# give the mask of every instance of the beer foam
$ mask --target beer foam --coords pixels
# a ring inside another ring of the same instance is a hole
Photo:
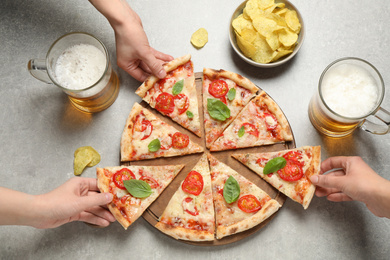
[[[56,79],[60,85],[66,88],[77,90],[86,88],[96,83],[100,79],[104,72],[106,65],[106,59],[105,54],[96,47],[88,44],[78,44],[68,48],[61,54],[56,63],[55,73]]]
[[[323,97],[327,105],[335,112],[346,117],[362,117],[370,113],[374,108],[378,99],[378,87],[375,80],[367,70],[359,66],[348,64],[341,64],[328,70],[322,82],[322,91]]]

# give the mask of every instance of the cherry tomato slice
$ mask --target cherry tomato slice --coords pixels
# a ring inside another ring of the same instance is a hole
[[[185,192],[198,196],[201,192],[203,190],[203,186],[204,184],[202,175],[199,172],[195,171],[190,171],[185,180],[183,181],[182,186],[182,190]]]
[[[178,109],[178,111],[179,115],[184,113],[188,108],[189,106],[189,101],[188,97],[184,94],[179,94],[174,96],[174,100],[175,104]]]
[[[124,179],[125,180],[135,179],[135,177],[134,173],[130,170],[126,168],[124,168],[116,172],[113,176],[113,181],[116,186],[117,187],[124,190],[126,189],[123,183]]]
[[[264,168],[266,164],[268,161],[268,159],[260,157],[261,158],[258,158],[256,162],[260,167]]]
[[[245,130],[245,132],[250,134],[256,137],[260,136],[259,135],[259,132],[255,125],[254,125],[250,123],[245,123],[240,127],[244,126]]]
[[[191,215],[196,216],[200,213],[199,212],[197,208],[196,205],[193,205],[193,198],[189,197],[188,197],[184,199],[182,203],[182,206],[185,212],[189,213]],[[193,210],[189,209],[189,207],[192,207]]]
[[[142,122],[142,132],[145,132],[143,137],[140,139],[143,140],[149,137],[151,134],[153,130],[153,126],[149,120],[143,119]]]
[[[250,195],[245,195],[239,198],[238,203],[238,207],[243,211],[247,213],[249,213],[256,212],[262,208],[261,202],[253,195],[249,194]]]
[[[224,96],[228,93],[229,90],[228,85],[225,80],[215,80],[210,83],[209,88],[208,90],[210,94],[216,98],[220,98]]]
[[[291,182],[296,181],[302,178],[303,176],[303,171],[301,166],[299,163],[292,161],[287,161],[287,163],[285,167],[277,171],[281,179]]]
[[[303,154],[299,151],[289,151],[282,157],[286,159],[286,161],[293,161],[303,167],[303,165],[304,163],[300,161],[303,159]]]
[[[278,125],[277,123],[278,123],[277,119],[276,118],[273,114],[268,113],[264,113],[264,115],[263,115],[266,126],[268,131],[274,130]],[[269,122],[272,121],[272,123]]]
[[[173,135],[172,140],[172,146],[177,149],[182,149],[188,146],[189,142],[189,136],[185,134],[179,133],[181,132],[177,132]]]
[[[166,92],[162,92],[156,99],[156,103],[155,108],[159,111],[166,114],[172,113],[174,110],[175,104],[173,95],[170,94]]]
[[[143,176],[139,179],[144,181],[147,182],[150,186],[151,188],[155,189],[159,187],[159,185],[157,181],[153,178],[149,176]]]

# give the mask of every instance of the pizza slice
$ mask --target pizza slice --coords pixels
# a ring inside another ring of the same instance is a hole
[[[201,131],[198,108],[198,103],[193,66],[190,54],[171,61],[163,66],[168,75],[163,79],[160,79],[152,75],[146,79],[144,83],[134,92],[141,97],[146,102],[161,113],[171,118],[172,120],[201,137]]]
[[[315,191],[315,186],[310,181],[310,177],[314,175],[318,175],[320,171],[321,154],[321,150],[320,146],[305,146],[303,147],[289,150],[285,150],[276,152],[260,153],[234,154],[232,156],[246,166],[252,170],[277,189],[293,200],[301,204],[307,210]],[[286,166],[282,167],[284,165],[283,160]],[[264,170],[266,166],[268,167]]]
[[[211,151],[219,151],[223,150],[241,148],[258,146],[293,140],[293,135],[287,120],[278,105],[263,91],[261,93],[249,102],[232,123],[228,126],[220,137],[214,142],[210,148]]]
[[[207,241],[214,240],[215,221],[214,216],[213,198],[212,196],[210,172],[206,154],[204,154],[192,170],[188,174],[175,193],[172,197],[155,227],[176,239],[195,241]]]
[[[99,190],[102,192],[108,192],[113,194],[113,198],[112,202],[108,204],[108,208],[122,226],[126,229],[137,219],[138,219],[149,206],[163,191],[168,185],[177,175],[184,166],[185,165],[166,165],[164,166],[122,166],[101,168],[97,168],[97,178]]]
[[[213,196],[216,219],[216,238],[218,239],[250,229],[264,221],[276,212],[281,206],[278,202],[270,197],[267,193],[244,177],[226,165],[219,161],[214,157],[209,155]]]
[[[137,103],[135,103],[128,117],[121,139],[121,161],[130,161],[157,158],[158,157],[167,157],[183,155],[202,152],[203,148],[190,140],[188,135],[182,133],[173,127],[167,124]]]
[[[203,96],[204,118],[205,137],[206,141],[206,147],[209,148],[216,139],[221,135],[224,130],[236,117],[244,107],[255,95],[258,89],[251,81],[238,74],[229,71],[208,69],[206,67],[203,71]]]

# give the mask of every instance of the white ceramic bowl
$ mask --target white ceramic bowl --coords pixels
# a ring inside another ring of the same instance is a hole
[[[303,43],[305,36],[305,28],[303,19],[298,9],[290,2],[286,0],[275,0],[275,3],[284,3],[286,7],[291,10],[295,10],[297,14],[301,24],[301,28],[296,45],[293,52],[285,56],[274,62],[267,63],[267,64],[255,62],[255,61],[245,56],[238,46],[236,40],[235,33],[232,24],[233,20],[243,13],[243,10],[248,0],[246,0],[237,7],[231,18],[229,28],[229,36],[230,42],[232,46],[235,51],[243,60],[252,65],[263,68],[270,68],[278,66],[284,64],[295,56],[301,47]]]

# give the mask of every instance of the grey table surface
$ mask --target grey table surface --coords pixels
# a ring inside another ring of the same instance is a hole
[[[3,0],[0,5],[0,166],[0,185],[32,194],[39,194],[50,191],[72,177],[73,153],[80,146],[91,145],[102,154],[101,167],[119,165],[120,137],[127,117],[134,102],[141,99],[133,93],[140,84],[116,66],[115,41],[113,31],[106,19],[86,0],[44,1]],[[390,0],[369,1],[365,0],[321,1],[292,0],[301,12],[306,26],[306,39],[298,55],[285,65],[271,69],[260,69],[244,63],[234,52],[229,43],[228,30],[230,16],[242,0],[201,0],[172,0],[168,1],[145,0],[128,2],[141,17],[151,45],[156,49],[176,57],[191,53],[196,71],[202,71],[203,67],[233,71],[247,77],[271,95],[284,111],[292,127],[297,146],[322,145],[322,159],[338,155],[360,155],[383,177],[390,179],[389,162],[390,136],[377,136],[358,130],[350,137],[336,140],[321,136],[312,126],[307,115],[308,103],[317,86],[320,73],[333,60],[347,56],[359,57],[368,60],[381,72],[386,84],[390,82],[389,66],[390,32],[389,28]],[[0,259],[105,259],[109,258],[146,259],[381,259],[390,259],[390,220],[376,217],[360,202],[333,203],[316,196],[306,211],[298,204],[288,199],[276,216],[267,226],[251,236],[232,244],[214,247],[202,247],[186,244],[165,236],[141,218],[126,231],[117,223],[103,229],[95,229],[79,222],[67,224],[56,229],[40,230],[29,227],[15,226],[0,226]],[[91,116],[79,112],[72,107],[64,94],[58,89],[34,79],[27,70],[27,61],[32,58],[43,58],[52,42],[60,36],[72,31],[84,31],[95,35],[106,44],[121,82],[120,93],[115,103],[107,110]],[[209,31],[209,43],[198,51],[190,43],[191,34],[201,26]],[[95,177],[95,166],[83,172],[83,177]],[[390,108],[390,93],[386,92],[383,107]]]

